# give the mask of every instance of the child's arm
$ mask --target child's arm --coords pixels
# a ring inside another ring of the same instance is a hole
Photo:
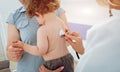
[[[33,55],[39,56],[42,55],[46,54],[48,49],[48,41],[46,32],[44,28],[45,27],[42,27],[38,29],[37,36],[37,46],[34,46],[26,44],[20,41],[19,41],[13,45],[15,46],[15,45],[24,49],[24,51],[25,51]]]

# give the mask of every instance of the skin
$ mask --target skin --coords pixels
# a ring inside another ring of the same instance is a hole
[[[84,55],[84,49],[82,41],[82,38],[80,34],[76,32],[71,32],[73,33],[66,33],[65,36],[66,41],[72,46],[74,50],[78,52],[78,53],[82,55],[83,53]],[[75,40],[75,42],[72,41]]]
[[[12,46],[12,45],[14,42],[12,41],[16,40],[20,40],[19,33],[15,26],[11,24],[8,24],[8,32],[7,45],[7,49],[6,50],[7,56],[9,60],[17,62],[18,61],[21,59],[23,52],[23,50],[21,48]]]
[[[23,53],[23,49],[18,47],[12,46],[12,42],[13,44],[15,40],[16,41],[20,40],[20,39],[19,35],[20,37],[19,32],[16,27],[12,24],[8,24],[8,32],[7,45],[6,52],[8,59],[12,61],[17,62],[22,58]],[[64,13],[62,14],[61,14],[60,18],[65,22],[67,21]],[[26,1],[24,0],[18,0],[22,3],[20,4],[23,4],[24,7],[26,5]],[[68,27],[67,23],[65,23],[67,25]]]
[[[15,26],[11,24],[8,24],[8,36],[7,45],[7,49],[6,50],[8,59],[12,61],[17,62],[22,58],[23,53],[23,49],[19,47],[14,46],[13,43],[17,43],[14,41],[16,41],[20,40],[19,33],[19,32]],[[43,66],[41,66],[40,71],[43,72],[59,72],[63,70],[64,68],[65,67],[61,67],[57,69],[54,71],[48,70]],[[66,25],[66,29],[69,30],[68,27],[67,20],[65,14],[63,14],[65,13],[61,14],[60,18],[64,21]],[[25,7],[26,3],[25,0],[19,0]]]
[[[12,61],[17,62],[22,58],[23,53],[23,49],[22,49],[18,47],[13,46],[11,45],[15,42],[13,41],[20,40],[20,37],[18,29],[12,24],[8,24],[8,32],[7,45],[6,51],[8,59]],[[25,0],[19,0],[21,3],[22,4],[25,6],[26,3]]]
[[[6,51],[7,57],[9,60],[16,62],[20,61],[20,60],[22,57],[23,53],[23,49],[19,47],[14,46],[13,43],[16,43],[16,41],[20,40],[20,37],[18,29],[12,24],[8,24],[8,32],[7,45]],[[66,29],[69,30],[68,27],[67,19],[66,18],[65,13],[64,13],[60,15],[60,18],[64,21],[66,25]],[[42,72],[50,72],[52,71],[48,70],[43,66],[41,66],[39,70]],[[59,72],[63,70],[64,68],[65,67],[61,67],[59,68],[54,71],[51,72]],[[26,4],[25,0],[19,0],[21,3],[22,4],[25,6]]]
[[[39,69],[40,72],[60,72],[65,68],[63,66],[58,68],[59,69],[53,70],[55,71],[48,70],[48,69],[43,66],[45,65],[42,65]]]
[[[84,54],[84,49],[82,41],[82,38],[80,34],[76,32],[71,32],[73,33],[67,32],[65,34],[65,38],[68,43],[72,46],[74,50],[78,52],[80,54]],[[57,69],[52,71],[53,70],[48,70],[48,69],[43,66],[45,65],[41,66],[40,70],[39,68],[40,72],[61,72],[64,68],[65,67],[61,67]],[[77,41],[75,42],[71,41],[73,40]]]
[[[66,41],[72,46],[74,50],[81,54],[84,54],[84,48],[82,43],[82,39],[79,33],[75,32],[71,32],[73,33],[66,33],[65,36]],[[59,68],[53,71],[49,70],[43,66],[39,69],[40,71],[41,72],[60,72],[64,69]],[[110,5],[109,5],[111,9],[115,9],[120,10],[120,4],[116,6],[117,5],[112,5],[113,4],[109,3]],[[73,40],[77,41],[75,42],[71,41]],[[110,2],[110,1],[111,0],[107,1]],[[117,3],[119,3],[118,1]],[[113,1],[114,1],[115,0],[113,0]]]

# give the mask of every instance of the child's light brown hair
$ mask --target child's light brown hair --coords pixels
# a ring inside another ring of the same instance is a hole
[[[35,11],[36,12],[37,12],[41,14],[42,15],[46,14],[50,12],[52,12],[59,8],[60,7],[59,0],[27,0],[28,2],[26,9],[26,12],[29,17],[32,17],[36,15]]]

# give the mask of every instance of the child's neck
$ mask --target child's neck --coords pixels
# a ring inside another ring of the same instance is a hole
[[[48,13],[44,15],[45,24],[49,24],[55,21],[57,17],[55,12],[50,12],[52,13]]]

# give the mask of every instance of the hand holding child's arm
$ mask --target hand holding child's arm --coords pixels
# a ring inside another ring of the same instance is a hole
[[[15,47],[20,47],[21,48],[25,51],[33,55],[40,56],[46,54],[48,49],[48,42],[46,32],[42,26],[39,30],[38,28],[37,37],[37,45],[35,46],[26,44],[20,41],[15,41],[12,45]]]
[[[13,47],[17,47],[22,48],[24,47],[24,43],[20,41],[13,41],[12,44]]]

